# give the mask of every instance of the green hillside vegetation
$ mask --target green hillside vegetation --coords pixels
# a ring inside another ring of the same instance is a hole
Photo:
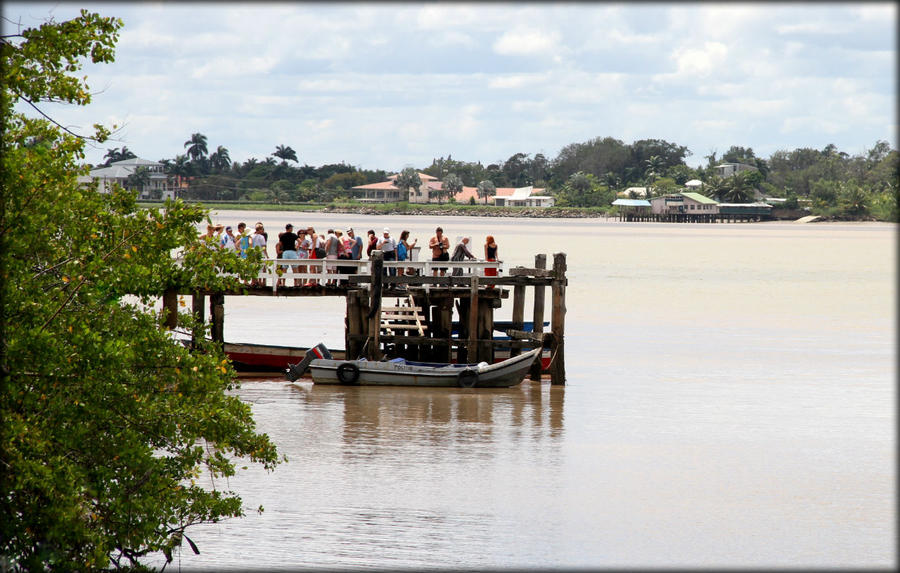
[[[704,183],[701,192],[724,202],[750,202],[761,193],[769,197],[787,199],[783,206],[792,210],[802,206],[811,213],[837,219],[898,221],[898,152],[881,140],[863,153],[852,156],[830,144],[821,150],[806,148],[777,151],[767,158],[757,157],[751,147],[731,146],[720,158],[715,151],[704,157],[707,165],[696,168],[689,167],[684,160],[692,154],[687,147],[660,139],[648,139],[627,143],[611,137],[598,138],[564,146],[554,159],[540,154],[516,153],[506,160],[487,164],[441,157],[416,171],[471,187],[487,182],[497,187],[535,186],[554,196],[559,207],[582,208],[591,207],[608,212],[617,193],[631,187],[649,187],[650,197],[683,190],[686,182],[696,178]],[[289,146],[279,144],[263,159],[251,158],[243,162],[231,162],[227,148],[220,145],[210,154],[206,136],[195,132],[185,143],[185,152],[170,159],[161,159],[170,178],[185,181],[189,185],[178,193],[182,199],[210,204],[222,201],[282,208],[287,205],[353,203],[353,186],[385,181],[390,172],[383,170],[365,170],[342,162],[320,166],[300,165],[297,153]],[[740,163],[757,168],[731,177],[717,177],[715,166],[723,163]],[[107,162],[130,156],[131,149],[109,149]],[[396,213],[398,205],[388,207]]]

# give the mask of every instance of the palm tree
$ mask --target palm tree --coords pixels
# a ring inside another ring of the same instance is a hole
[[[282,164],[286,164],[286,160],[291,160],[295,162],[299,163],[299,161],[296,152],[290,146],[278,145],[275,152],[272,155],[281,159],[282,159]]]
[[[651,155],[645,162],[646,169],[645,174],[648,180],[648,198],[649,198],[651,189],[653,184],[656,180],[662,174],[665,167],[665,162],[663,158],[657,155]]]
[[[420,187],[423,185],[420,177],[415,169],[410,167],[403,170],[397,177],[393,185],[402,191],[410,192],[414,191],[418,197],[421,193]]]
[[[747,172],[739,172],[729,178],[727,187],[723,194],[723,199],[729,203],[744,203],[752,199],[752,186],[747,176]]]
[[[106,161],[103,165],[108,166],[116,162],[137,157],[134,153],[128,150],[127,146],[123,146],[120,150],[116,148],[109,149],[105,155]]]
[[[150,183],[150,173],[148,168],[143,166],[138,166],[135,171],[126,178],[125,186],[130,189],[136,190],[140,192]]]
[[[230,167],[231,162],[228,150],[221,145],[217,147],[216,151],[211,154],[209,159],[212,166],[216,171],[221,171]]]
[[[208,152],[207,145],[207,137],[199,132],[192,134],[191,139],[184,143],[184,147],[188,148],[187,153],[190,158],[195,161],[206,156]]]
[[[721,177],[716,175],[711,175],[702,186],[701,191],[705,196],[715,199],[717,199],[722,196],[729,186],[729,183]]]
[[[483,180],[477,184],[477,194],[479,197],[484,199],[484,204],[487,205],[487,198],[496,195],[496,187],[491,180]]]
[[[607,187],[612,191],[618,188],[621,183],[621,179],[618,175],[611,171],[608,171],[604,176],[604,181]]]
[[[454,197],[455,195],[463,190],[463,181],[454,173],[449,173],[442,183],[442,188],[438,193],[438,199],[440,204],[442,195],[445,195],[449,197]]]

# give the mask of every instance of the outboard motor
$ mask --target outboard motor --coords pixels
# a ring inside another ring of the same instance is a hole
[[[303,359],[298,364],[289,364],[285,372],[285,376],[286,380],[293,382],[302,377],[308,368],[311,361],[315,359],[333,359],[328,349],[322,342],[315,346],[307,350]]]

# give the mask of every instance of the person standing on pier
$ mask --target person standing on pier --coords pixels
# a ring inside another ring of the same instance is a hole
[[[292,224],[288,223],[285,227],[285,231],[279,234],[279,242],[275,249],[280,250],[279,258],[286,259],[298,259],[299,257],[297,250],[298,235],[294,234]],[[299,267],[291,265],[294,274],[299,273]],[[300,280],[295,278],[294,281],[294,286],[300,286]],[[279,279],[279,286],[284,286],[284,279]],[[288,265],[281,265],[282,269],[286,270]]]
[[[476,258],[471,252],[469,248],[470,241],[470,237],[462,237],[457,239],[457,243],[454,249],[453,254],[450,259],[452,261],[460,262],[466,259],[475,260]],[[459,276],[463,274],[463,268],[454,268],[452,272],[453,276]]]
[[[340,246],[339,238],[337,236],[334,229],[328,229],[325,241],[325,251],[327,260],[337,260],[339,256]],[[336,273],[337,269],[336,265],[328,263],[330,264],[326,264],[326,273],[331,274]],[[327,286],[332,286],[336,284],[336,280],[329,280],[325,282]]]
[[[236,248],[242,258],[247,258],[247,252],[250,247],[251,243],[249,234],[246,231],[246,224],[243,222],[239,222],[237,228],[238,234],[236,237]]]
[[[372,251],[376,248],[377,242],[377,238],[374,230],[371,229],[367,231],[368,241],[366,251],[367,256],[371,259],[371,255]]]
[[[401,232],[399,243],[397,246],[397,261],[408,261],[411,255],[411,249],[417,244],[417,239],[413,241],[412,245],[409,244],[408,239],[410,233],[407,229]],[[404,275],[404,267],[398,267],[398,275]],[[412,275],[414,274],[414,269],[410,268],[407,274]]]
[[[356,235],[354,230],[351,226],[347,233],[350,239],[351,248],[350,246],[351,258],[353,260],[360,260],[362,255],[363,243],[362,238]]]
[[[383,233],[383,238],[379,240],[376,247],[382,250],[384,261],[397,261],[396,242],[390,235],[389,228],[385,226]],[[384,267],[384,274],[391,276],[396,276],[396,268],[392,267],[390,268]]]
[[[493,236],[488,234],[484,247],[484,251],[485,261],[492,262],[496,262],[498,259],[498,246]],[[486,267],[484,272],[485,276],[498,276],[497,269],[496,267]],[[490,288],[495,288],[492,284],[487,287]]]
[[[250,237],[251,247],[254,248],[260,248],[264,257],[268,259],[267,246],[267,242],[262,223],[257,223],[256,225],[254,234]],[[266,286],[266,279],[255,279],[251,282],[251,286]],[[265,271],[265,264],[261,269]]]
[[[234,234],[231,226],[227,226],[225,229],[225,234],[221,237],[220,242],[220,247],[226,250],[234,250],[237,248]]]
[[[298,256],[299,260],[305,260],[310,258],[312,242],[308,234],[307,229],[300,229],[298,233]],[[308,271],[308,265],[299,265],[299,272],[305,275]],[[314,286],[309,281],[303,285],[306,286]]]
[[[432,261],[449,261],[450,256],[449,249],[449,239],[443,235],[443,230],[441,227],[437,227],[435,236],[430,239],[429,246],[432,250]],[[447,268],[446,267],[440,268],[433,268],[433,276],[437,276],[439,272],[441,276],[445,276]]]

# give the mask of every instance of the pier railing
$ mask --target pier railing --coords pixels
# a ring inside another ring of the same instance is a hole
[[[299,286],[314,286],[325,285],[332,281],[347,281],[351,275],[372,275],[372,260],[314,259],[278,259],[266,259],[256,278],[267,288],[271,288],[275,293],[279,288]],[[504,266],[502,261],[469,260],[465,261],[427,261],[383,261],[383,267],[390,276],[414,276],[431,277],[436,270],[445,269],[445,275],[452,276],[457,275],[486,277],[488,269],[496,270],[497,276],[502,275]],[[427,290],[429,285],[426,283],[422,286]]]

